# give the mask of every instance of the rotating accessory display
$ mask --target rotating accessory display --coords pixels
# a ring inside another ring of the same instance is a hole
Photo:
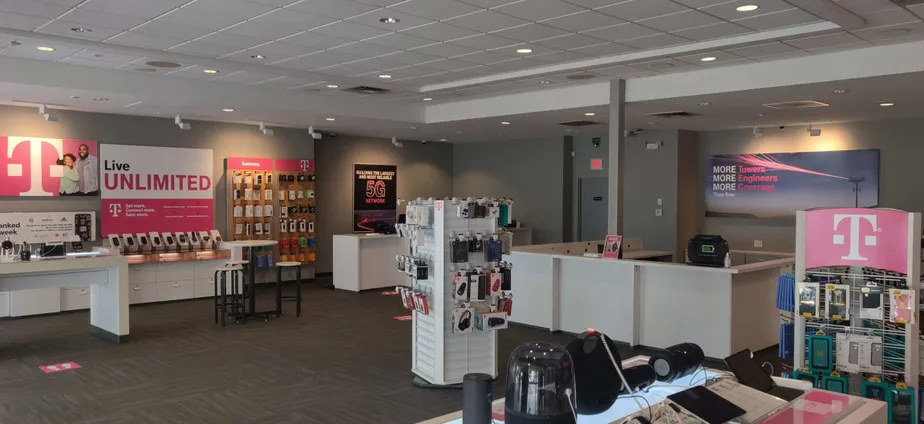
[[[672,381],[678,378],[693,374],[698,368],[702,367],[705,360],[705,356],[703,351],[698,345],[691,343],[682,343],[667,348],[652,355],[649,360],[649,364],[653,367],[657,375],[658,381]]]
[[[504,422],[508,424],[575,424],[575,416],[571,408],[577,403],[576,397],[579,392],[576,387],[575,371],[577,366],[566,349],[560,345],[543,342],[531,342],[522,344],[514,350],[508,362],[506,388]]]

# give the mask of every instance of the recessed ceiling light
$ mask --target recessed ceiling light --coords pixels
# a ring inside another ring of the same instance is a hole
[[[895,103],[891,102],[882,102],[878,104],[883,107],[890,107],[895,105]]]
[[[265,56],[261,54],[254,54],[256,55],[251,55],[250,58],[257,60],[261,60],[266,59],[266,56]]]
[[[109,101],[109,99],[107,98],[101,97],[97,97],[92,100],[97,101]]]
[[[229,108],[225,108],[221,110],[224,112],[234,112],[234,109]]]
[[[380,77],[378,78],[384,79],[388,79],[392,78],[392,76],[387,74],[382,74],[378,76]]]
[[[574,130],[570,128],[568,128],[564,130],[566,131],[564,132],[573,132]]]
[[[325,119],[327,120],[325,121],[336,121],[336,119],[334,118],[329,117]]]
[[[595,112],[587,112],[583,114],[586,116],[594,116],[596,115]]]
[[[440,140],[441,142],[445,142],[448,140],[445,138],[441,138]]]
[[[712,104],[709,102],[700,102],[699,105],[702,106],[709,106]]]
[[[76,28],[71,28],[71,31],[81,33],[87,33],[92,32],[92,30],[87,28],[79,27],[74,27]]]
[[[339,88],[339,85],[333,84],[329,84],[325,87],[332,89],[335,89]]]
[[[735,9],[739,12],[748,12],[753,11],[758,9],[760,7],[757,5],[741,5],[743,6],[739,6]]]
[[[385,17],[387,18],[383,18],[379,19],[380,22],[388,24],[395,24],[399,22],[400,22],[400,20],[392,17]]]
[[[429,97],[425,97],[427,98],[424,98],[421,100],[426,101],[432,101],[433,99]]]
[[[510,125],[510,122],[506,121],[502,121],[501,124],[504,125]]]
[[[204,69],[203,72],[209,74],[216,74],[220,71],[213,69]]]
[[[714,61],[718,58],[710,56],[708,57],[704,57],[700,59],[703,62],[709,62]]]
[[[149,62],[144,62],[148,65],[153,67],[170,68],[178,68],[181,66],[179,63],[167,61],[147,61]]]
[[[80,96],[69,96],[73,99],[80,99]]]
[[[543,80],[539,81],[539,85],[540,84],[544,85],[551,84],[551,81],[547,80]]]
[[[533,50],[529,48],[521,48],[516,50],[516,52],[520,54],[528,54],[533,52]]]
[[[835,88],[834,93],[838,94],[842,94],[847,92],[849,90],[843,89],[836,89]]]
[[[51,47],[43,46],[39,46],[35,48],[37,49],[37,50],[45,52],[51,52],[55,51],[55,48]]]

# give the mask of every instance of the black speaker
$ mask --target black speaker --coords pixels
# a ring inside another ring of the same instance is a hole
[[[492,410],[491,402],[494,380],[489,374],[471,373],[463,376],[463,424],[492,424]]]
[[[654,384],[657,380],[657,376],[652,366],[645,364],[623,369],[623,374],[631,390],[644,389]],[[625,386],[621,384],[620,394],[629,394]]]
[[[618,397],[622,382],[604,346],[604,335],[594,330],[588,330],[574,339],[568,344],[567,349],[574,362],[577,396],[577,410],[578,414],[591,415],[599,414],[610,409]],[[605,340],[616,362],[621,368],[621,360],[617,347],[610,338],[606,336]]]
[[[678,378],[693,374],[697,369],[703,365],[705,358],[703,350],[697,345],[692,343],[683,343],[677,345],[671,346],[652,355],[649,360],[649,363],[653,368],[657,376],[657,381],[672,381]]]

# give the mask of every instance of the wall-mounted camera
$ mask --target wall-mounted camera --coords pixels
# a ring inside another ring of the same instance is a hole
[[[602,141],[601,137],[596,137],[592,138],[592,143],[593,147],[598,147],[600,146]]]

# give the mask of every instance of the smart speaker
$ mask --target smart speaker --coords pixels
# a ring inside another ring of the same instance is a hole
[[[577,413],[587,415],[594,415],[607,411],[615,402],[620,392],[622,385],[621,379],[604,345],[604,337],[615,362],[621,366],[621,359],[616,346],[610,338],[592,329],[591,328],[571,341],[566,348],[574,361],[577,391]]]
[[[682,343],[667,348],[652,355],[649,360],[649,364],[653,367],[659,381],[672,381],[678,378],[693,374],[697,369],[703,365],[705,358],[704,352],[698,345],[691,343]]]

